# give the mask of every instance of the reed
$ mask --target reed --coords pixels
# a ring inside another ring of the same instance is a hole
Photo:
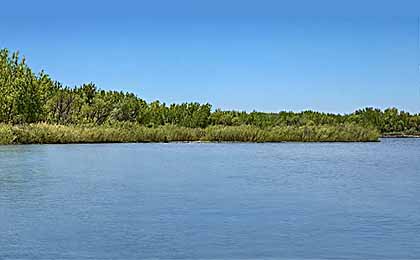
[[[349,124],[334,126],[305,126],[301,127],[293,126],[288,126],[276,127],[264,129],[253,126],[212,126],[205,128],[189,128],[170,125],[159,126],[150,128],[136,124],[106,125],[100,126],[84,125],[86,126],[73,126],[55,125],[43,123],[38,124],[18,125],[0,125],[0,144],[56,144],[79,143],[124,143],[147,142],[185,142],[197,141],[220,142],[361,142],[378,141],[380,135],[378,131],[372,128],[365,128],[357,125]]]

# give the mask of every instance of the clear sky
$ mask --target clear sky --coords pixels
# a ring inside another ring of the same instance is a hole
[[[19,6],[12,1],[2,2],[0,18],[0,47],[20,51],[36,71],[43,69],[54,78],[69,86],[78,85],[92,81],[103,89],[113,89],[133,92],[148,101],[159,100],[167,103],[191,101],[209,102],[216,108],[226,109],[271,111],[290,110],[299,111],[308,109],[329,112],[347,113],[366,106],[385,108],[392,106],[412,112],[420,112],[420,90],[418,16],[420,12],[420,5],[413,1],[270,1],[222,0],[86,1],[41,1],[19,1]]]

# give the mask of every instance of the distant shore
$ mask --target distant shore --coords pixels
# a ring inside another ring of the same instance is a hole
[[[381,135],[381,138],[420,138],[420,133],[412,134],[396,133],[385,133]]]

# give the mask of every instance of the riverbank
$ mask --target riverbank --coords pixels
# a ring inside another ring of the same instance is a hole
[[[292,126],[276,127],[264,129],[253,126],[212,126],[205,128],[189,128],[170,125],[149,128],[136,124],[129,124],[118,126],[69,126],[40,123],[39,124],[19,125],[0,125],[0,144],[56,144],[79,143],[126,143],[149,142],[176,142],[185,141],[189,142],[198,141],[221,142],[370,142],[379,140],[380,135],[375,129],[368,129],[357,125],[349,124],[334,126],[304,126],[300,127]]]
[[[409,133],[411,134],[405,133],[385,133],[381,135],[381,138],[420,138],[420,133]]]
[[[0,49],[0,133],[0,144],[64,143],[131,142],[211,141],[218,142],[283,142],[287,141],[300,142],[355,142],[378,141],[381,133],[390,133],[401,132],[405,135],[389,135],[392,137],[413,137],[405,134],[420,133],[420,114],[413,114],[393,108],[383,110],[370,107],[357,110],[350,114],[335,114],[308,110],[299,112],[287,111],[269,112],[224,110],[214,107],[208,103],[189,102],[178,104],[170,104],[157,100],[148,102],[134,93],[100,89],[93,82],[74,87],[68,87],[53,79],[43,72],[37,73],[32,71],[25,59],[20,59],[18,51],[13,53],[5,49]]]

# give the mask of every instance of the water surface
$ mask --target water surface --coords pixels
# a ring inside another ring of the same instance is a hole
[[[137,259],[141,258],[244,259],[250,258],[297,259],[420,259],[420,139],[386,139],[379,143],[325,143],[235,144],[119,144],[0,146],[0,259]]]

